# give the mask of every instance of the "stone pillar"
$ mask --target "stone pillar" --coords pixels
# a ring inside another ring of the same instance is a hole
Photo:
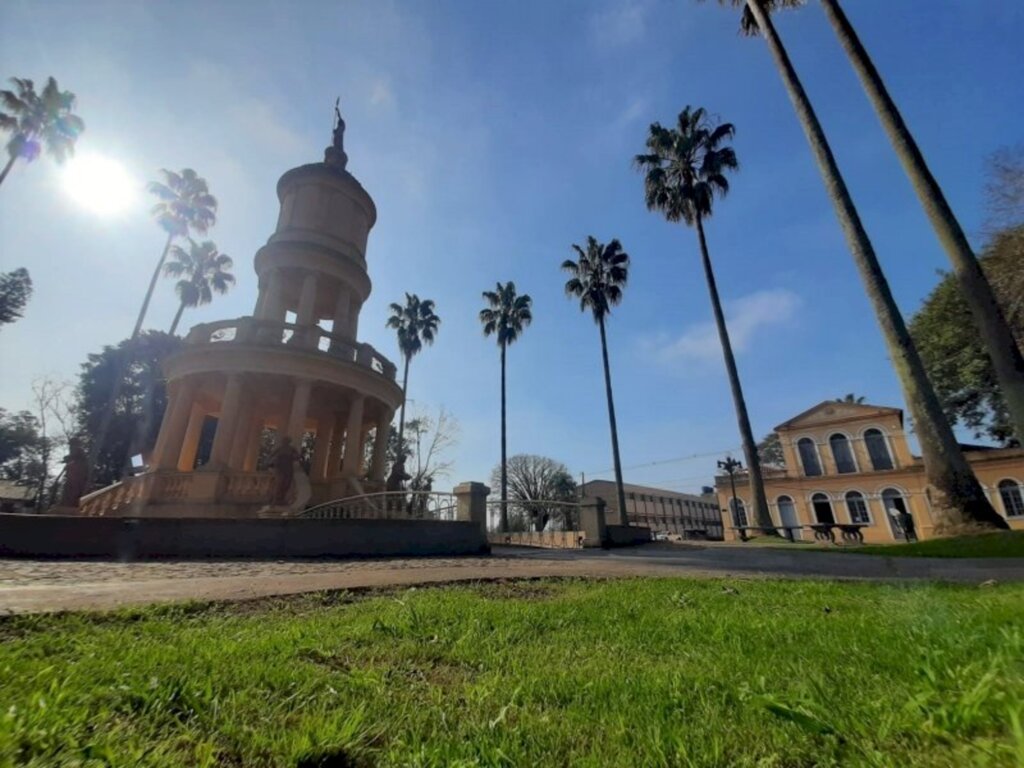
[[[240,375],[236,373],[230,373],[227,378],[209,464],[210,469],[219,469],[227,466],[237,427],[242,395],[242,384]]]
[[[311,325],[315,323],[314,311],[315,311],[316,288],[316,273],[310,271],[304,274],[301,289],[298,307],[296,313],[296,324],[302,326]]]
[[[255,431],[255,418],[253,414],[254,399],[246,396],[243,401],[237,429],[236,429],[230,452],[228,464],[229,468],[235,470],[243,470],[250,443]]]
[[[362,306],[357,302],[353,301],[350,307],[348,323],[348,331],[350,336],[354,341],[357,337],[358,331],[359,314]]]
[[[346,284],[340,283],[338,297],[336,301],[335,310],[333,318],[333,326],[332,333],[347,338],[351,338],[355,336],[349,332],[349,323],[351,299],[351,292]]]
[[[333,416],[333,424],[330,449],[328,455],[326,469],[326,477],[329,479],[338,475],[340,468],[341,457],[344,434],[344,422],[341,414],[335,413]]]
[[[187,427],[177,462],[177,470],[190,473],[195,467],[196,457],[206,415],[205,409],[198,403],[194,403],[191,409]]]
[[[257,315],[258,319],[275,320],[283,323],[285,315],[283,304],[283,273],[278,269],[273,269],[268,273],[266,286],[260,290],[260,297],[257,303]]]
[[[242,470],[246,472],[252,472],[256,471],[259,457],[264,422],[262,416],[255,416],[252,420],[242,465]]]
[[[480,482],[462,482],[453,489],[453,494],[456,498],[456,520],[475,522],[479,524],[482,532],[486,538],[488,525],[487,518],[487,498],[490,492],[490,488]]]
[[[393,418],[393,411],[387,410],[382,412],[377,422],[376,433],[371,465],[370,476],[371,480],[378,482],[383,482],[385,477],[386,451],[391,422]]]
[[[323,414],[317,418],[317,426],[310,472],[310,481],[320,481],[327,478],[327,468],[326,463],[329,452],[333,426],[333,417],[327,414]]]
[[[304,432],[308,406],[311,392],[312,382],[308,380],[297,380],[295,384],[292,402],[285,434],[290,437],[295,448],[299,449],[302,437]]]
[[[154,465],[161,469],[176,469],[197,385],[197,381],[193,376],[182,381],[173,394],[159,436],[153,459]]]
[[[604,499],[597,498],[590,502],[585,502],[580,505],[580,526],[584,534],[584,547],[600,547],[606,544],[607,538]]]
[[[346,431],[342,475],[349,477],[357,477],[361,467],[363,447],[363,434],[362,425],[365,397],[361,395],[356,395],[353,400],[350,408]]]

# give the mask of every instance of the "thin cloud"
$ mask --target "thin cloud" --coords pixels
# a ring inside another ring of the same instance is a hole
[[[604,8],[591,16],[588,23],[590,38],[599,47],[623,47],[637,42],[643,38],[647,28],[648,3],[641,0],[627,0]]]
[[[784,289],[758,291],[725,303],[726,320],[734,353],[740,354],[748,349],[756,338],[765,336],[771,329],[787,325],[795,316],[801,304],[800,296]],[[716,327],[713,320],[690,325],[679,335],[674,337],[667,334],[643,342],[644,348],[663,364],[692,363],[703,365],[721,362],[722,351]]]

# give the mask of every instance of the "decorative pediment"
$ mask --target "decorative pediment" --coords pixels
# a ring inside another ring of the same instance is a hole
[[[824,401],[801,413],[787,421],[775,427],[775,431],[811,427],[835,423],[862,420],[867,421],[894,414],[898,415],[902,424],[902,409],[866,404],[832,401]]]

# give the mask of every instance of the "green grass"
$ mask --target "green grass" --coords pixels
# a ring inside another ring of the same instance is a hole
[[[959,558],[1005,558],[1024,557],[1024,531],[1011,531],[958,537],[945,539],[938,539],[909,543],[837,547],[833,545],[824,545],[813,548],[851,553],[893,556]]]
[[[6,618],[0,622],[0,765],[61,766],[765,766],[1014,766],[1024,764],[1024,584],[983,588],[949,585],[639,579],[607,582],[562,581],[520,582],[423,589],[372,595],[328,594],[236,605],[171,607],[119,613]]]

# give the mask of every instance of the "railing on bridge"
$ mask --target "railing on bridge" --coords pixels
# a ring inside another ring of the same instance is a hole
[[[319,519],[401,519],[451,521],[457,519],[457,500],[453,493],[414,491],[405,492],[399,491],[367,494],[330,501],[310,508],[300,513],[299,517]]]

